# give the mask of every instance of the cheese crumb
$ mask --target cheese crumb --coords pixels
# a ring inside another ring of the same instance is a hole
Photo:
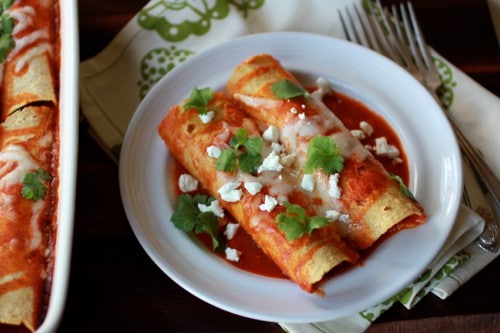
[[[369,136],[371,136],[372,135],[374,131],[370,124],[369,123],[365,121],[361,121],[359,125],[360,129]]]
[[[244,187],[251,195],[255,195],[260,192],[262,188],[262,184],[261,184],[258,182],[246,182],[244,183]]]
[[[226,226],[224,233],[224,236],[225,234],[227,240],[231,240],[235,235],[240,225],[237,223],[228,223]]]
[[[221,154],[221,149],[216,146],[212,146],[214,145],[207,147],[207,151],[206,149],[208,156],[209,156],[213,158],[219,158]]]
[[[224,217],[224,212],[218,201],[219,200],[214,200],[209,204],[211,205],[207,205],[200,203],[198,203],[198,208],[200,211],[201,212],[212,212],[215,216],[220,217]]]
[[[298,113],[298,110],[294,107],[293,107],[290,109],[291,113],[296,114]]]
[[[281,171],[283,167],[280,163],[279,160],[279,156],[275,151],[271,151],[271,152],[264,160],[262,164],[258,169],[258,173],[260,173],[263,171],[277,171],[277,172]]]
[[[209,123],[214,117],[215,113],[213,111],[209,111],[205,114],[199,114],[199,117],[202,123],[205,124]]]
[[[260,210],[270,212],[277,206],[278,202],[274,197],[267,195],[265,195],[265,198],[264,203],[259,206]]]
[[[192,176],[188,174],[181,174],[178,180],[178,184],[180,191],[184,193],[191,192],[196,190],[198,186],[198,180],[196,179]]]
[[[312,192],[314,189],[315,184],[313,175],[311,174],[304,174],[302,178],[301,185],[302,189],[306,190],[307,191]]]
[[[217,192],[220,194],[222,200],[223,200],[227,202],[237,202],[240,200],[243,193],[242,192],[239,188],[240,184],[239,182],[229,182],[219,188]]]
[[[384,137],[380,137],[375,139],[375,150],[377,155],[391,158],[395,158],[399,156],[400,154],[399,150],[394,146],[389,144],[388,145],[387,139]]]
[[[269,142],[277,142],[279,138],[279,130],[276,126],[270,125],[263,133],[263,139]]]
[[[235,249],[228,247],[226,247],[225,251],[226,259],[230,261],[237,262],[238,262],[240,258],[241,252]]]
[[[362,140],[366,138],[366,136],[365,132],[359,129],[355,129],[350,131],[352,135],[358,139],[358,140]]]
[[[340,216],[341,215],[339,211],[335,210],[331,209],[333,210],[327,210],[325,214],[326,218],[333,221],[337,220]]]
[[[300,113],[298,116],[299,119],[301,120],[305,120],[306,118],[306,117],[305,113]]]
[[[339,186],[338,185],[339,177],[339,173],[334,173],[336,174],[330,175],[329,180],[329,190],[328,192],[330,197],[335,198],[340,198],[341,192],[341,190]]]

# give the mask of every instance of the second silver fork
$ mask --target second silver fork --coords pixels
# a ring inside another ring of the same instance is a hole
[[[360,10],[355,4],[352,10],[346,9],[345,17],[339,9],[339,16],[347,39],[370,48],[392,59],[408,71],[426,87],[440,105],[448,118],[459,142],[461,148],[474,170],[478,180],[486,190],[488,199],[491,203],[493,212],[484,216],[486,222],[485,231],[478,239],[478,244],[484,249],[491,252],[497,252],[496,244],[498,237],[498,226],[494,220],[498,220],[500,188],[500,183],[481,157],[458,128],[440,100],[438,92],[443,85],[439,73],[436,68],[415,16],[412,5],[409,1],[406,7],[401,3],[399,12],[393,5],[390,15],[378,0],[374,3],[370,1],[363,1],[364,7]]]

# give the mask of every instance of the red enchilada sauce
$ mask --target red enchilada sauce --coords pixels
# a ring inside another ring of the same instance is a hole
[[[394,131],[386,121],[363,104],[343,94],[336,92],[332,92],[324,97],[323,101],[335,114],[344,124],[350,130],[359,129],[359,122],[366,121],[373,129],[373,134],[360,141],[365,145],[375,146],[375,139],[382,136],[386,138],[388,143],[396,147],[400,152],[400,157],[403,162],[395,163],[391,158],[374,155],[383,165],[388,172],[395,174],[401,177],[405,184],[408,184],[409,174],[407,161],[402,146],[398,137]],[[239,268],[249,272],[269,277],[286,278],[272,260],[256,245],[251,236],[247,234],[243,228],[238,228],[238,230],[233,238],[227,241],[227,246],[237,250],[241,253],[238,262],[226,261]],[[206,234],[199,234],[195,236],[209,249],[213,249],[210,237]],[[341,265],[326,276],[331,277],[351,267],[350,265]],[[184,171],[180,165],[176,173],[175,171],[174,179],[178,179],[178,176]],[[213,251],[219,256],[225,259],[225,254]]]

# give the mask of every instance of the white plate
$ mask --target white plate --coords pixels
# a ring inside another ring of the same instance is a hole
[[[139,106],[129,126],[122,149],[120,163],[120,184],[123,203],[133,231],[149,256],[171,279],[193,294],[211,304],[236,314],[265,321],[296,322],[325,321],[358,312],[385,300],[399,291],[417,277],[427,266],[442,246],[452,228],[459,204],[462,182],[459,150],[449,125],[433,99],[420,84],[399,67],[376,53],[344,41],[316,35],[284,32],[252,35],[232,41],[201,54],[175,69],[157,84]],[[281,61],[284,66],[309,83],[321,75],[332,83],[334,87],[363,102],[386,119],[398,133],[409,159],[410,188],[422,204],[430,218],[426,224],[418,228],[402,232],[389,239],[370,256],[364,266],[355,268],[322,284],[326,295],[321,297],[303,292],[293,283],[286,280],[261,277],[236,268],[211,253],[192,238],[175,228],[169,221],[174,199],[170,193],[169,171],[172,166],[172,158],[157,132],[157,127],[171,105],[179,103],[188,96],[194,86],[222,89],[234,67],[248,57],[260,53],[269,53]]]

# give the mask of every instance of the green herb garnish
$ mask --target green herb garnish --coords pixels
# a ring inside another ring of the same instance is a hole
[[[186,110],[190,108],[194,108],[198,110],[199,114],[204,115],[209,111],[205,108],[213,97],[213,90],[208,87],[200,89],[199,90],[196,86],[192,91],[190,96],[187,102],[183,105],[183,109]]]
[[[202,233],[206,233],[211,236],[213,249],[219,249],[223,241],[221,236],[218,231],[219,229],[219,222],[216,216],[211,212],[201,212],[197,205],[200,204],[209,205],[215,198],[205,195],[201,195],[199,194],[192,196],[188,194],[180,194],[177,199],[178,200],[173,214],[170,220],[178,228],[186,232],[191,232],[193,231],[197,234]]]
[[[401,177],[395,174],[391,173],[390,175],[392,179],[393,179],[398,183],[403,194],[408,198],[412,200],[416,201],[416,199],[413,194],[407,187],[403,181]]]
[[[248,131],[243,128],[239,128],[229,142],[230,147],[222,150],[221,154],[216,162],[216,169],[220,171],[229,172],[233,172],[238,168],[244,172],[252,174],[256,172],[258,168],[262,163],[261,151],[263,147],[263,141],[262,137],[258,136],[250,138],[248,136]]]
[[[306,233],[311,234],[314,229],[320,228],[330,223],[330,221],[325,217],[316,216],[312,217],[308,217],[304,208],[299,205],[291,204],[288,201],[283,203],[286,209],[286,213],[281,213],[276,216],[276,221],[278,224],[278,228],[285,233],[285,236],[288,241],[292,241],[301,237]]]
[[[36,201],[45,197],[47,193],[47,188],[45,183],[50,181],[52,178],[43,168],[39,168],[34,171],[26,173],[22,179],[23,186],[21,190],[22,196],[26,199]]]
[[[344,164],[344,160],[341,149],[336,145],[332,138],[324,136],[317,136],[309,141],[307,155],[307,159],[303,167],[304,171],[309,174],[318,169],[322,169],[325,174],[333,174],[342,171]]]
[[[302,96],[308,96],[308,91],[303,88],[297,85],[291,81],[287,79],[280,81],[278,81],[271,85],[271,92],[277,97],[281,99],[287,99]]]
[[[0,64],[4,61],[9,51],[15,46],[15,42],[12,36],[14,25],[14,18],[11,17],[7,11],[7,10],[12,4],[14,0],[0,0]]]

